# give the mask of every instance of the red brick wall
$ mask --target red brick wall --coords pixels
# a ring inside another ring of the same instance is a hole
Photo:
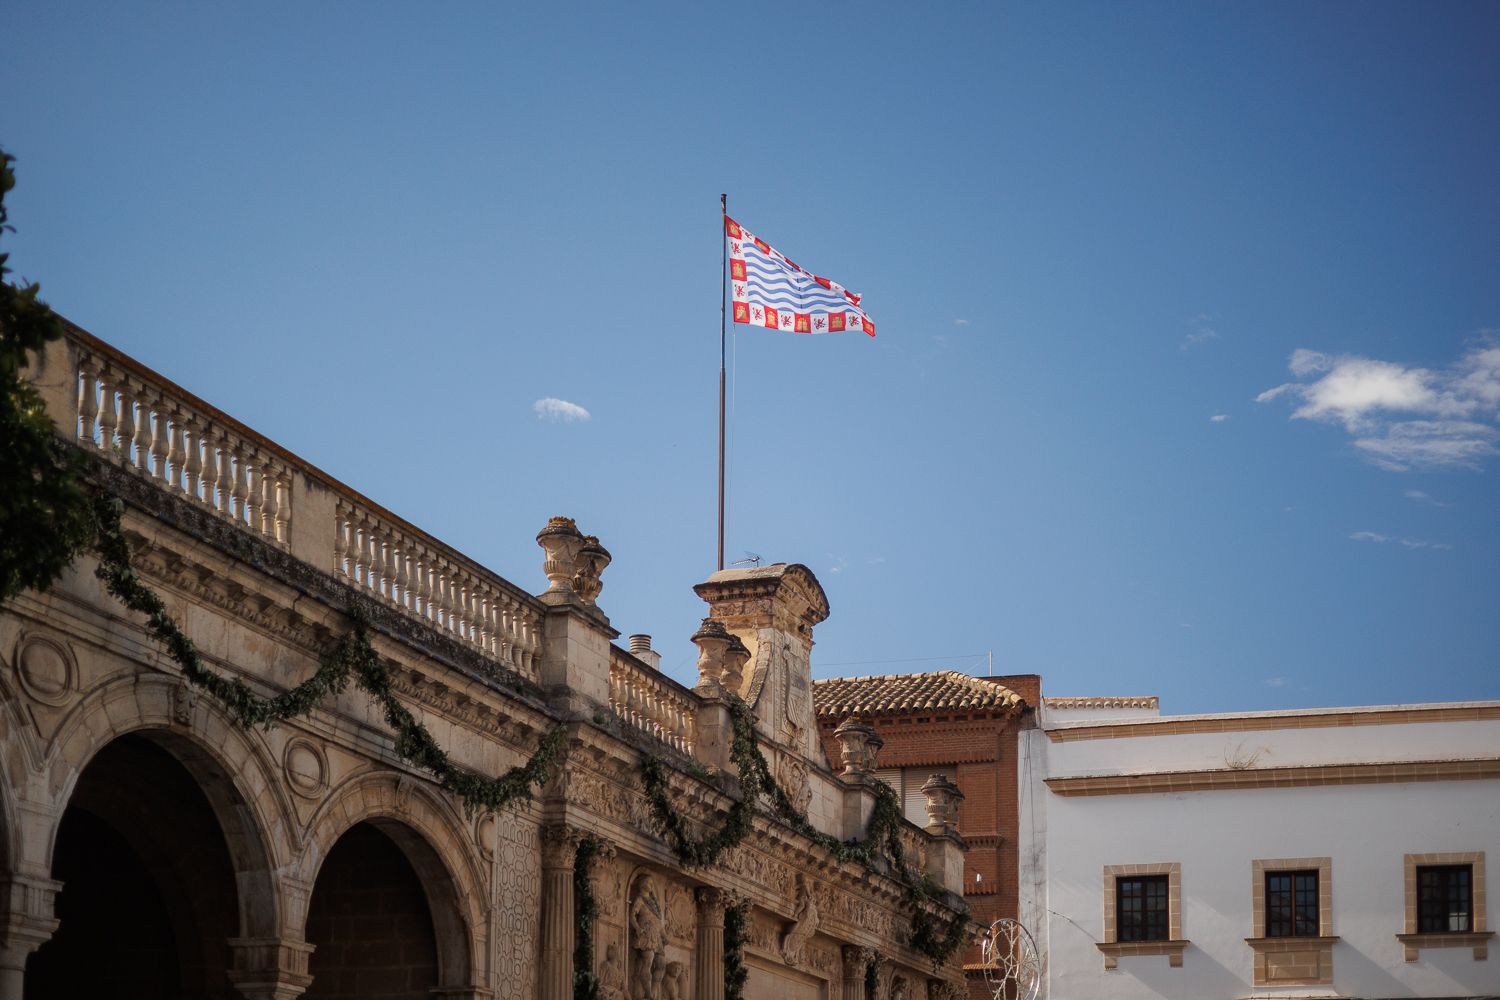
[[[1040,678],[1035,674],[990,678],[1018,693],[1028,706],[1023,712],[916,711],[862,716],[885,741],[879,756],[879,767],[956,766],[956,781],[965,798],[960,807],[960,832],[966,840],[965,896],[975,920],[987,924],[1000,917],[1018,917],[1019,871],[1017,848],[1018,806],[1017,739],[1019,730],[1030,725],[1032,708],[1040,699]],[[844,719],[820,718],[820,732],[826,751],[836,770],[841,770],[838,744],[832,733]],[[973,1000],[991,997],[978,979],[971,982]],[[978,948],[964,957],[965,964],[978,964]],[[973,880],[976,872],[983,877],[978,884]]]

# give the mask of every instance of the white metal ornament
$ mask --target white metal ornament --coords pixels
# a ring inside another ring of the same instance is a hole
[[[1040,992],[1042,975],[1040,955],[1033,938],[1017,920],[1002,917],[992,924],[981,945],[981,958],[984,977],[996,1000],[1036,1000]]]

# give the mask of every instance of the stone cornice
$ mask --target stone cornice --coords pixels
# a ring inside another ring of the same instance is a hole
[[[1288,766],[1163,772],[1111,775],[1090,775],[1046,778],[1045,782],[1053,793],[1064,796],[1080,796],[1258,789],[1489,779],[1500,778],[1500,758]]]

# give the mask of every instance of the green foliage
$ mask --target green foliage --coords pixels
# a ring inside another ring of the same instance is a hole
[[[573,993],[574,1000],[599,1000],[599,984],[594,968],[594,929],[599,910],[593,892],[592,869],[600,848],[599,841],[592,834],[585,836],[577,846],[573,876],[575,937]]]
[[[747,915],[750,903],[748,899],[740,899],[726,908],[724,920],[723,961],[725,980],[724,1000],[742,1000],[744,987],[748,977],[748,970],[743,961],[744,949],[748,939]]]
[[[0,604],[26,589],[46,590],[91,540],[92,521],[88,497],[79,481],[84,457],[58,440],[39,393],[20,373],[46,343],[63,335],[62,322],[39,297],[39,284],[13,285],[9,280],[8,253],[0,253]],[[0,236],[11,230],[4,198],[15,185],[14,158],[0,150]]]
[[[733,727],[730,755],[740,775],[741,795],[730,808],[721,828],[698,839],[691,835],[680,812],[674,808],[664,762],[658,757],[645,758],[641,765],[643,784],[654,816],[679,860],[688,867],[711,865],[726,850],[738,844],[750,831],[760,797],[769,799],[772,814],[843,862],[856,862],[872,868],[883,860],[903,888],[903,901],[910,918],[910,946],[939,965],[946,961],[965,940],[969,923],[967,912],[959,912],[941,923],[930,913],[930,904],[942,896],[941,890],[923,873],[915,872],[908,866],[900,834],[904,814],[893,790],[883,782],[873,782],[874,808],[863,837],[846,842],[817,830],[775,779],[757,742],[753,713],[743,700],[731,694],[728,699]]]
[[[129,548],[120,526],[122,504],[116,499],[99,496],[92,505],[96,533],[95,553],[100,561],[95,573],[126,607],[147,616],[147,629],[179,666],[187,680],[217,698],[240,725],[268,727],[309,713],[324,698],[341,693],[352,679],[381,705],[386,721],[396,733],[395,750],[401,758],[433,775],[441,786],[461,799],[468,813],[497,811],[512,801],[530,798],[532,788],[545,780],[550,766],[564,744],[565,730],[560,725],[543,738],[531,759],[496,778],[487,778],[454,764],[425,728],[400,701],[391,689],[389,670],[370,645],[367,626],[357,608],[350,609],[354,626],[321,661],[314,676],[272,698],[262,698],[237,678],[224,678],[205,666],[195,646],[170,615],[161,597],[143,583],[129,561]]]

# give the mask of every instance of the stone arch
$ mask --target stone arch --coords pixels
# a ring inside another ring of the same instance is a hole
[[[312,891],[325,859],[343,834],[358,823],[369,823],[394,840],[422,881],[437,938],[439,988],[460,989],[481,983],[483,977],[481,935],[489,908],[486,881],[479,863],[477,844],[470,827],[452,805],[426,783],[394,771],[368,771],[348,779],[330,793],[308,825],[302,852],[294,866],[296,879]],[[305,927],[306,910],[296,916],[297,928]]]
[[[270,755],[264,744],[232,719],[210,696],[198,694],[182,680],[165,675],[133,675],[117,678],[91,691],[68,715],[49,744],[44,771],[47,800],[57,806],[41,841],[46,855],[38,860],[49,871],[63,814],[86,767],[103,748],[122,736],[137,732],[167,751],[190,773],[209,802],[224,837],[233,868],[242,938],[279,938],[284,917],[274,875],[292,851],[285,839],[293,815]]]

